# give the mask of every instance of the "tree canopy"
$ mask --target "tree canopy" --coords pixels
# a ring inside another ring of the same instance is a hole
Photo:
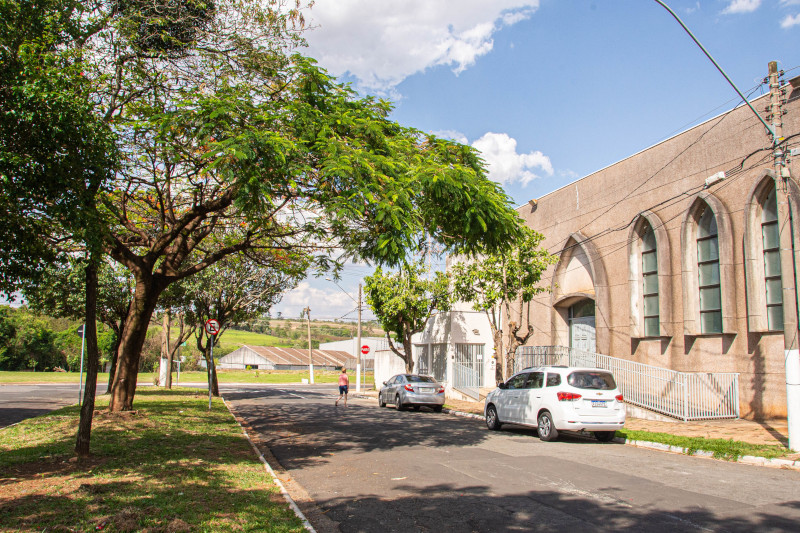
[[[411,339],[414,334],[423,331],[429,319],[434,311],[447,312],[450,308],[449,279],[447,275],[441,272],[434,272],[428,279],[424,264],[419,263],[410,263],[394,273],[385,273],[379,267],[374,274],[366,278],[365,290],[366,300],[372,309],[386,334],[391,350],[405,362],[407,372],[413,372],[414,364]],[[393,342],[399,342],[403,348],[402,352]]]
[[[522,238],[509,244],[507,250],[482,256],[477,260],[464,259],[455,262],[448,271],[452,277],[454,297],[462,301],[471,302],[474,310],[485,312],[491,327],[495,348],[495,356],[500,363],[496,367],[499,379],[506,379],[514,370],[514,359],[517,348],[525,343],[531,336],[534,330],[529,318],[530,305],[526,305],[537,295],[549,289],[539,285],[542,276],[549,266],[555,263],[557,258],[540,247],[544,235],[526,228]]]

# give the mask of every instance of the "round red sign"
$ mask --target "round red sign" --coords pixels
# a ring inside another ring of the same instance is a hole
[[[370,349],[368,345],[363,345],[361,348],[361,353],[365,355],[369,353]]]

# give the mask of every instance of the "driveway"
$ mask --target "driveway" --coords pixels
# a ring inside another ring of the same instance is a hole
[[[374,400],[351,400],[349,407],[334,407],[335,389],[323,386],[283,386],[225,392],[226,398],[254,435],[270,450],[289,478],[298,483],[317,505],[309,514],[312,523],[322,531],[362,532],[383,531],[550,531],[558,529],[580,531],[797,531],[800,520],[800,473],[663,453],[616,444],[599,444],[595,440],[571,435],[551,444],[540,441],[533,430],[505,426],[502,432],[489,432],[482,422],[429,411],[397,413],[393,408],[379,408]]]

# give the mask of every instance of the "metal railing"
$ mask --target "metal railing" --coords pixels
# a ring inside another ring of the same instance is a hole
[[[581,366],[609,370],[614,374],[616,382],[627,403],[686,421],[712,419],[739,418],[739,373],[711,373],[681,372],[600,354],[592,353],[561,346],[523,346],[517,350],[514,367],[516,372],[524,368],[551,365]]]
[[[480,373],[476,369],[457,362],[453,362],[453,379],[452,386],[456,389],[468,396],[476,400],[480,400]]]

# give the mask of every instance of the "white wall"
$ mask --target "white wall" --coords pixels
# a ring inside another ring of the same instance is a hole
[[[339,341],[334,341],[325,343],[321,343],[319,349],[324,350],[335,350],[350,353],[352,357],[357,358],[360,354],[360,348],[357,336],[353,338]],[[361,345],[366,345],[370,347],[370,352],[363,358],[368,359],[373,358],[376,350],[384,350],[388,348],[388,342],[385,338],[379,337],[362,337],[361,341]]]
[[[483,345],[483,386],[490,388],[495,387],[495,369],[493,355],[494,349],[489,320],[483,312],[469,310],[467,304],[456,305],[454,311],[433,315],[429,321],[425,330],[412,338],[412,344],[436,344],[443,343],[448,345],[447,368],[447,377],[452,376],[452,363],[455,357],[455,344],[478,344]],[[415,360],[415,365],[419,364]]]
[[[395,375],[405,372],[405,362],[391,350],[380,350],[375,353],[375,369],[374,373],[376,389],[379,389],[383,382]]]

